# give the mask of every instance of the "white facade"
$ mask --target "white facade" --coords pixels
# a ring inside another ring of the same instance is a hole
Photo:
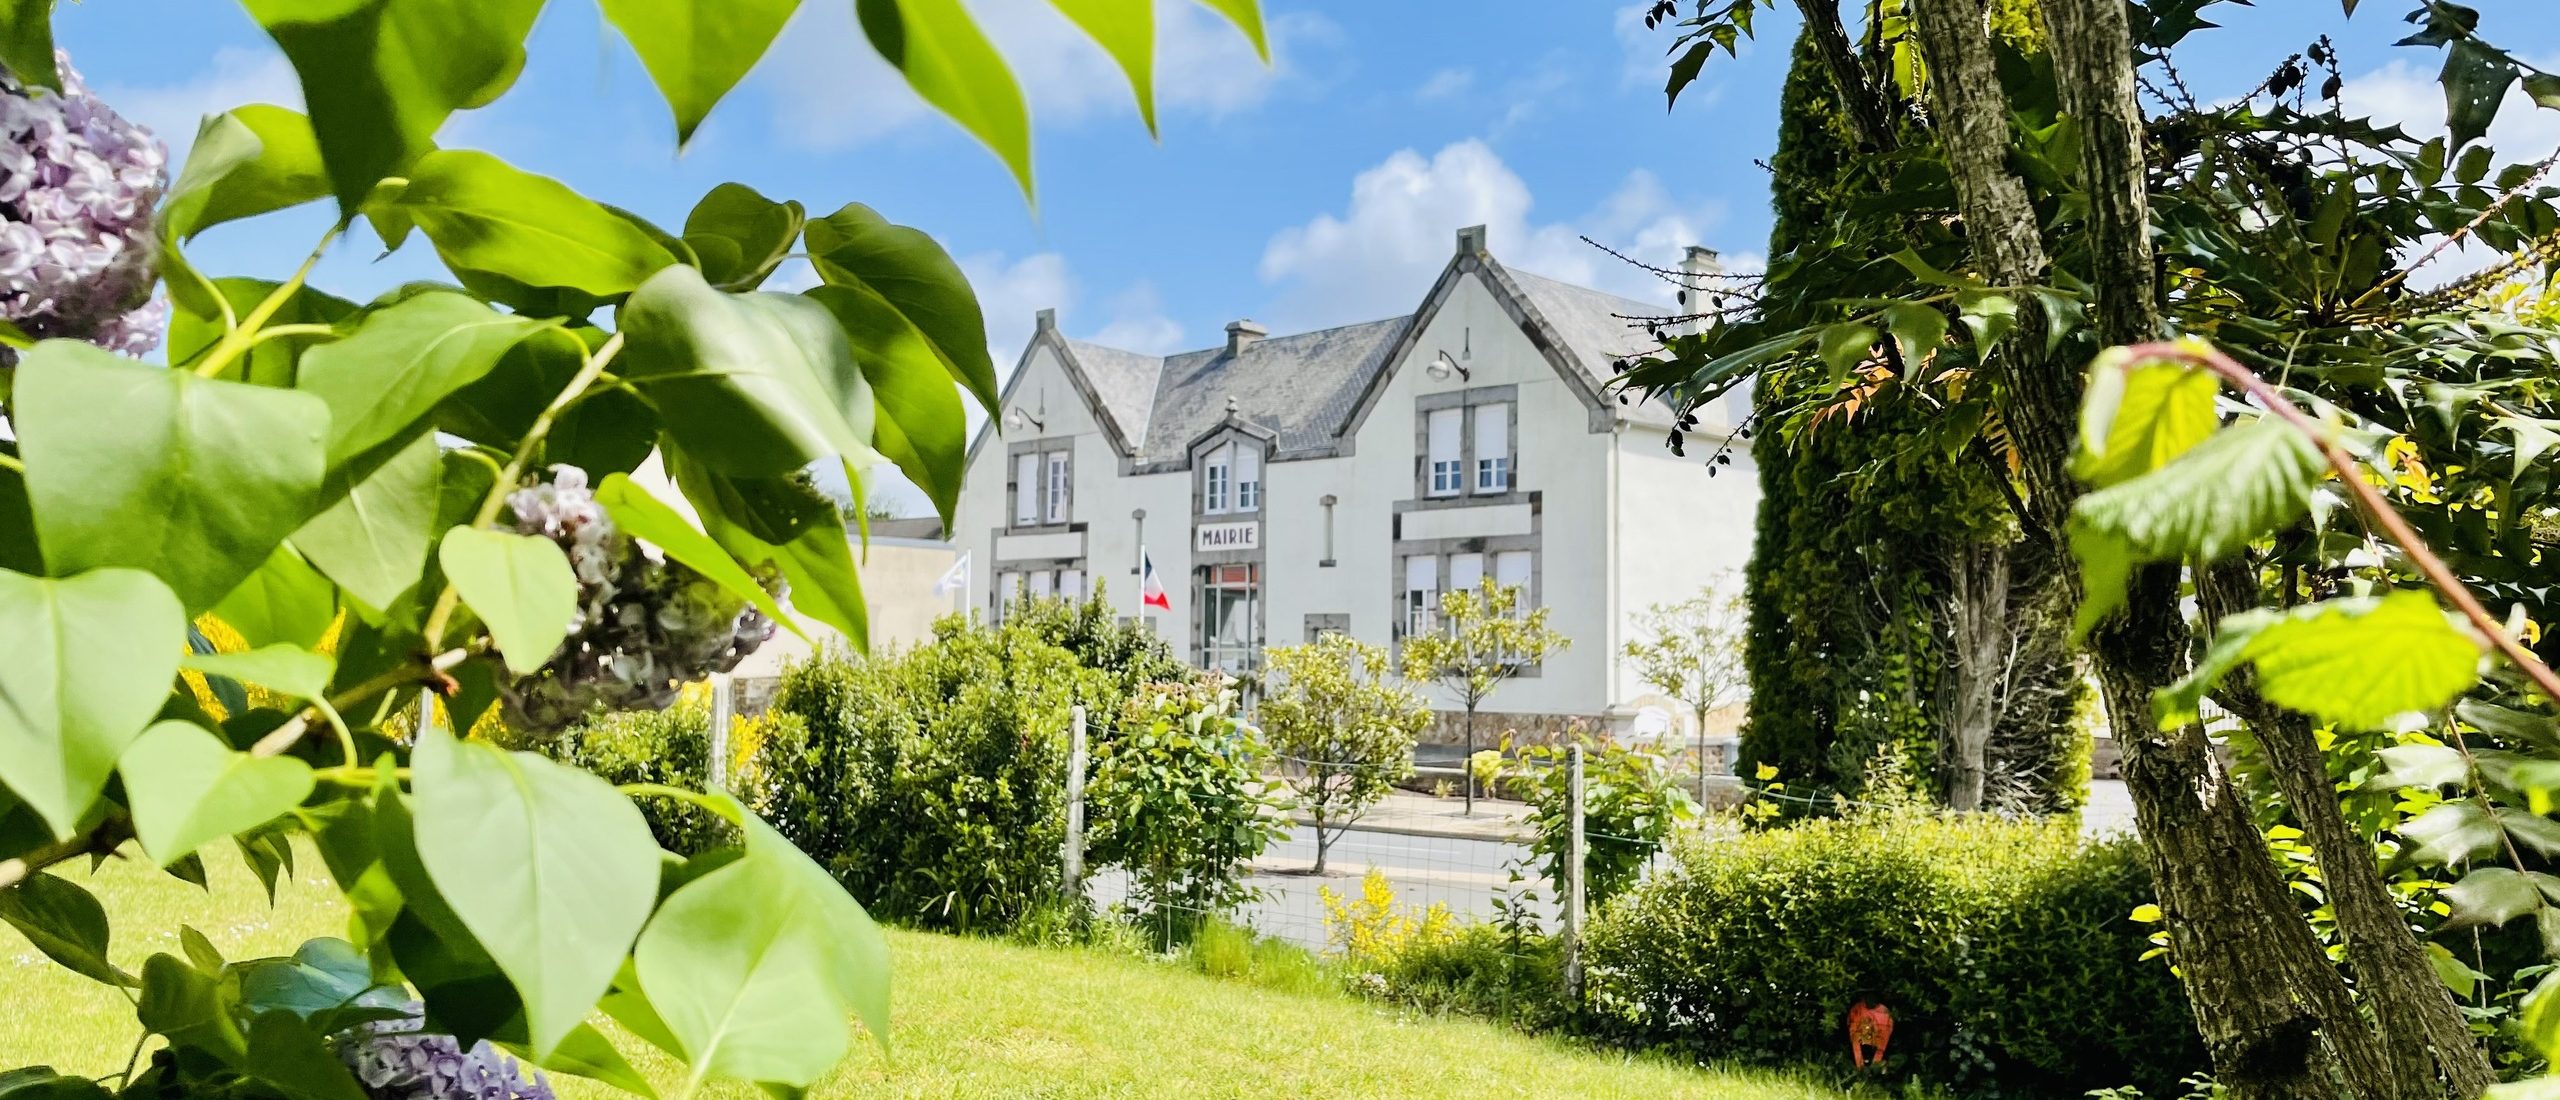
[[[994,615],[1017,589],[1082,596],[1099,580],[1123,615],[1141,615],[1138,564],[1141,541],[1169,595],[1170,610],[1143,609],[1145,618],[1197,664],[1252,670],[1262,647],[1299,644],[1330,628],[1393,647],[1408,629],[1426,628],[1435,594],[1486,576],[1522,585],[1573,646],[1495,694],[1488,712],[1624,722],[1649,693],[1620,657],[1632,613],[1741,571],[1749,553],[1757,491],[1747,443],[1703,413],[1678,458],[1665,445],[1674,418],[1663,407],[1605,390],[1614,358],[1652,345],[1624,316],[1661,316],[1659,308],[1509,270],[1493,258],[1480,227],[1459,232],[1457,253],[1407,317],[1275,338],[1246,321],[1230,325],[1227,346],[1160,358],[1064,339],[1046,310],[992,421],[973,444],[951,540],[978,561],[975,606]],[[1732,460],[1710,477],[1708,458],[1723,446]]]

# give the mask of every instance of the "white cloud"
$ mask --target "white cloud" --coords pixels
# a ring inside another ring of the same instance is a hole
[[[1454,98],[1470,90],[1474,86],[1475,74],[1472,69],[1460,67],[1443,68],[1433,74],[1415,91],[1415,99],[1426,102]]]
[[[1110,320],[1093,334],[1091,342],[1154,355],[1163,355],[1184,350],[1183,328],[1166,314],[1161,296],[1152,283],[1141,280],[1115,296],[1109,306]]]
[[[803,5],[765,65],[777,103],[778,135],[792,144],[823,151],[849,148],[926,121],[934,114],[908,87],[901,76],[869,48],[847,3]],[[1299,60],[1339,43],[1339,28],[1312,13],[1281,13],[1266,20],[1274,61],[1266,68],[1234,25],[1189,0],[1158,0],[1154,76],[1160,117],[1181,113],[1214,118],[1258,106],[1301,70]],[[1126,78],[1109,56],[1044,0],[973,0],[970,6],[1020,82],[1035,121],[1073,123],[1096,117],[1132,117],[1137,110]]]
[[[1560,101],[1575,85],[1574,72],[1568,59],[1560,54],[1551,53],[1530,70],[1506,83],[1502,95],[1505,106],[1504,114],[1492,124],[1489,136],[1491,140],[1499,140],[1521,125],[1558,106]]]
[[[1260,263],[1261,278],[1284,287],[1277,314],[1286,329],[1388,316],[1413,307],[1450,255],[1455,229],[1480,223],[1488,227],[1488,246],[1501,261],[1527,271],[1648,301],[1671,304],[1673,287],[1580,241],[1584,234],[1645,262],[1675,267],[1686,245],[1703,243],[1723,219],[1719,203],[1673,196],[1657,177],[1641,169],[1629,174],[1614,193],[1579,218],[1534,222],[1531,188],[1484,142],[1470,139],[1447,146],[1429,158],[1407,148],[1355,177],[1347,211],[1322,214],[1273,236]],[[1741,269],[1739,256],[1727,266]]]
[[[1047,308],[1070,310],[1076,296],[1076,286],[1063,255],[1055,252],[1042,252],[1011,260],[996,252],[963,257],[959,262],[976,293],[988,327],[991,355],[1001,376],[1009,374],[1034,330],[1036,311]]]
[[[169,147],[172,166],[182,163],[204,116],[252,103],[270,103],[300,109],[303,101],[297,79],[285,57],[273,50],[226,46],[215,51],[210,67],[180,82],[170,84],[101,86],[98,94],[124,116],[147,127]]]

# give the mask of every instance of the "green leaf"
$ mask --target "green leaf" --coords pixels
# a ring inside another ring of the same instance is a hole
[[[725,294],[711,287],[696,269],[674,266],[649,279],[619,313],[626,344],[621,372],[657,404],[670,435],[691,454],[724,472],[747,476],[783,475],[820,459],[843,455],[870,457],[876,401],[842,329],[827,308],[802,296],[769,293]]]
[[[2079,418],[2079,442],[2073,458],[2073,474],[2093,486],[2104,489],[2163,467],[2212,435],[2220,422],[2214,405],[2219,385],[2212,374],[2167,360],[2131,364],[2119,349],[2111,349],[2092,367]]]
[[[2539,106],[2546,109],[2560,109],[2560,75],[2540,72],[2524,74],[2523,87],[2528,96]]]
[[[891,223],[867,206],[852,203],[807,226],[806,243],[816,269],[825,282],[875,295],[911,323],[931,345],[953,377],[992,412],[999,404],[994,366],[989,354],[983,312],[969,281],[941,245],[920,230]]]
[[[1150,136],[1159,135],[1152,78],[1155,33],[1153,0],[1052,0],[1053,6],[1084,31],[1118,64],[1128,79]],[[1258,24],[1252,32],[1260,49]]]
[[[846,1054],[845,1014],[857,1013],[876,1039],[886,1043],[890,965],[885,941],[869,917],[828,873],[753,815],[714,795],[746,832],[745,855],[679,888],[661,906],[633,950],[638,981],[698,1076],[721,1076],[804,1088],[826,1074]]]
[[[2419,844],[2415,857],[2425,863],[2452,865],[2499,844],[2502,833],[2500,822],[2474,802],[2466,800],[2441,804],[2401,824],[2396,831]]]
[[[955,120],[995,152],[1011,170],[1026,198],[1032,196],[1031,130],[1021,91],[1005,62],[958,0],[856,0],[856,13],[868,40],[881,56],[902,72],[919,97]]]
[[[466,294],[431,290],[366,314],[352,333],[339,341],[312,349],[303,356],[296,387],[327,402],[331,416],[330,463],[334,469],[383,444],[409,435],[446,396],[484,376],[514,344],[549,323],[496,311]]]
[[[297,1014],[286,1010],[272,1010],[254,1017],[247,1031],[247,1073],[290,1100],[368,1100],[367,1094],[325,1039]]]
[[[594,493],[595,498],[622,530],[659,548],[669,559],[681,563],[753,605],[760,612],[804,638],[808,637],[767,591],[715,541],[697,529],[678,512],[638,486],[622,473],[608,475]]]
[[[2466,35],[2449,43],[2445,63],[2439,77],[2446,97],[2449,152],[2485,135],[2507,91],[2520,75],[2514,63],[2494,48]]]
[[[608,300],[627,294],[658,270],[677,264],[677,257],[640,223],[584,197],[555,179],[522,171],[484,152],[440,149],[421,158],[395,199],[379,200],[426,234],[447,266],[462,275],[484,274],[532,288],[560,288]]]
[[[800,0],[600,0],[604,14],[629,41],[675,114],[679,147],[689,141],[701,121],[763,55],[796,8]]]
[[[1979,356],[1986,356],[2009,333],[2016,328],[2018,308],[2016,299],[2000,294],[1967,291],[1958,293],[1959,319],[1971,333]]]
[[[241,652],[225,653],[189,653],[182,658],[180,666],[206,674],[257,684],[283,694],[307,700],[323,699],[334,670],[334,661],[330,656],[287,644],[277,644]]]
[[[792,608],[839,631],[857,652],[867,651],[867,607],[842,519],[834,504],[787,479],[733,479],[704,468],[681,453],[669,453],[666,468],[700,518],[704,530],[736,559],[751,563],[772,562],[784,572]]]
[[[603,779],[532,753],[511,753],[434,729],[421,736],[414,761],[417,855],[454,914],[509,978],[523,999],[534,1055],[545,1058],[575,1030],[603,995],[655,902],[660,852],[640,811]],[[492,866],[511,869],[504,875],[491,875]]]
[[[51,1067],[37,1066],[0,1072],[0,1100],[111,1100],[111,1094],[95,1082],[87,1078],[57,1074]]]
[[[444,535],[438,556],[444,572],[467,606],[483,620],[510,670],[521,676],[539,670],[558,649],[578,611],[578,581],[558,545],[549,539],[456,526]]]
[[[134,979],[109,961],[111,929],[102,905],[84,888],[52,873],[33,873],[12,888],[0,889],[0,920],[19,931],[37,950],[70,970],[101,983],[123,986],[135,985]]]
[[[2513,455],[2510,482],[2522,479],[2538,459],[2555,444],[2560,444],[2560,423],[2521,417],[2504,417],[2494,421],[2497,425],[2508,429],[2512,436]]]
[[[2523,1037],[2547,1058],[2560,1058],[2560,968],[2546,973],[2523,1001],[2519,1024]],[[2502,1085],[2492,1089],[2489,1095],[2500,1100],[2549,1100],[2559,1094],[2546,1090],[2529,1092],[2519,1087]],[[2560,1079],[2543,1078],[2534,1083],[2547,1084]]]
[[[154,863],[165,867],[210,842],[260,826],[299,805],[314,789],[312,770],[304,761],[286,756],[259,758],[230,748],[212,734],[188,722],[161,722],[151,727],[126,750],[117,768],[124,780],[137,837]]]
[[[2560,888],[2560,881],[2545,875],[2521,872],[2505,867],[2485,867],[2472,870],[2455,883],[2445,888],[2443,895],[2453,911],[2445,927],[2455,928],[2479,925],[2497,926],[2544,907],[2545,889]]]
[[[2260,691],[2268,700],[2342,728],[2379,729],[2400,713],[2437,711],[2477,683],[2483,647],[2479,641],[2454,625],[2427,592],[2403,589],[2378,598],[2328,600],[2299,608],[2261,633],[2249,648],[2258,672]]]
[[[923,335],[882,298],[852,287],[820,286],[805,294],[826,307],[840,323],[876,399],[873,444],[928,496],[948,524],[958,502],[968,443],[965,413],[958,388]]]
[[[2469,776],[2469,763],[2460,751],[2450,746],[2427,743],[2410,743],[2381,749],[2377,753],[2386,770],[2369,782],[2376,789],[2394,789],[2414,787],[2434,788],[2465,782]]]
[[[506,1044],[512,1053],[548,1071],[588,1078],[652,1100],[659,1096],[646,1077],[634,1068],[603,1034],[590,1025],[582,1024],[570,1031],[548,1057],[536,1059],[522,1044]]]
[[[1944,340],[1948,325],[1946,316],[1934,308],[1914,303],[1895,303],[1883,309],[1883,321],[1893,336],[1901,356],[1904,370],[1915,374],[1921,370],[1930,355],[1936,351]]]
[[[2028,293],[2036,302],[2044,318],[2046,329],[2046,355],[2052,355],[2058,352],[2071,334],[2086,323],[2086,305],[2079,297],[2044,288],[2029,288]]]
[[[244,5],[282,49],[296,70],[342,214],[350,218],[378,181],[400,175],[432,149],[434,135],[454,110],[487,104],[511,86],[524,62],[524,42],[543,0],[244,0]]]
[[[2325,468],[2318,450],[2294,428],[2271,416],[2218,432],[2153,472],[2088,494],[2075,503],[2068,525],[2071,547],[2081,563],[2085,594],[2076,629],[2083,632],[2123,605],[2123,586],[2135,564],[2218,559],[2309,514],[2311,489]]]
[[[1859,323],[1839,323],[1823,328],[1819,343],[1819,353],[1828,368],[1831,380],[1835,386],[1849,377],[1854,370],[1872,354],[1881,333],[1873,326]]]
[[[746,185],[732,182],[716,186],[692,209],[685,222],[683,240],[695,253],[707,280],[724,290],[750,290],[761,284],[790,253],[806,221],[806,210],[798,201],[774,202]]]
[[[164,584],[147,574],[121,569],[95,571],[68,579],[44,579],[0,571],[0,701],[0,781],[62,837],[70,837],[100,792],[121,753],[156,715],[176,673],[185,646],[186,616]]]
[[[292,545],[306,555],[312,565],[344,588],[351,598],[377,614],[386,610],[419,582],[435,538],[442,453],[432,433],[422,432],[292,535]]]
[[[534,420],[579,373],[585,359],[582,347],[568,329],[551,328],[536,332],[510,350],[487,376],[451,396],[436,412],[438,428],[506,452],[516,450]],[[570,464],[587,470],[593,478],[609,472],[634,469],[656,445],[659,427],[657,413],[647,402],[624,388],[591,390],[556,417],[541,447],[541,464]],[[591,346],[601,344],[606,335],[594,329],[579,330]]]
[[[327,632],[336,615],[335,588],[288,546],[278,546],[264,563],[211,610],[213,615],[240,635],[252,648],[281,643],[312,649]]]
[[[163,577],[190,612],[209,608],[251,574],[317,507],[329,410],[308,394],[197,377],[186,371],[147,367],[83,342],[47,340],[25,354],[17,372],[14,414],[38,536],[49,572],[59,576],[102,567],[133,567]],[[99,430],[101,410],[113,410],[115,430]]]
[[[13,0],[0,7],[0,63],[24,85],[47,88],[59,92],[61,88],[51,25],[52,0]]]
[[[1979,279],[1949,273],[1933,265],[1911,248],[1905,248],[1887,257],[1908,271],[1915,281],[1927,286],[1958,289],[1979,290],[1986,286]]]
[[[144,1029],[167,1038],[172,1047],[208,1053],[225,1064],[236,1066],[246,1061],[247,1041],[230,1013],[222,980],[210,973],[196,970],[174,956],[163,953],[151,955],[143,965],[137,1016]]]
[[[1265,28],[1258,5],[1258,0],[1198,0],[1203,6],[1224,16],[1242,31],[1255,48],[1259,57],[1267,66],[1270,62],[1271,56]]]
[[[2429,942],[2423,945],[2438,977],[2459,1000],[2471,998],[2479,982],[2488,977],[2463,963],[2440,943]]]
[[[299,112],[268,104],[250,104],[204,118],[185,165],[168,192],[159,215],[158,228],[164,240],[185,241],[214,226],[314,201],[330,193],[326,170],[309,120]]]

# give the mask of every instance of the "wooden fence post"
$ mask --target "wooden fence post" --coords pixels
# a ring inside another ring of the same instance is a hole
[[[1584,824],[1584,766],[1582,745],[1568,746],[1566,767],[1568,784],[1566,814],[1569,825],[1567,857],[1562,868],[1567,881],[1560,884],[1566,993],[1570,1002],[1580,1003],[1584,982],[1581,946],[1585,913],[1585,862],[1587,847]]]
[[[1068,773],[1066,780],[1066,834],[1062,848],[1062,878],[1065,891],[1070,898],[1079,896],[1082,890],[1085,814],[1084,799],[1085,775],[1087,768],[1087,723],[1085,707],[1076,704],[1071,710],[1071,722]]]
[[[711,690],[709,728],[707,732],[707,750],[706,773],[708,786],[715,789],[726,789],[729,781],[729,741],[733,710],[732,677],[725,673],[714,673],[711,678]]]

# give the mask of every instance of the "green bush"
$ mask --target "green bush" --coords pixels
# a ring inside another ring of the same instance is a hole
[[[834,873],[876,916],[928,927],[997,932],[1059,895],[1069,711],[1078,702],[1106,714],[1115,694],[1110,676],[1081,667],[1074,655],[1015,623],[990,628],[952,616],[937,624],[934,641],[905,653],[873,659],[820,658],[787,670],[773,705],[806,723],[803,751],[772,761],[778,796],[771,815],[780,831]]]
[[[1577,733],[1573,742],[1583,748],[1585,850],[1583,864],[1586,903],[1595,909],[1634,883],[1671,834],[1696,818],[1699,808],[1662,755],[1630,748],[1609,738]],[[1563,871],[1570,854],[1570,789],[1567,745],[1535,745],[1522,752],[1528,765],[1518,776],[1532,809],[1533,849],[1549,883],[1565,882]]]
[[[701,791],[707,784],[709,705],[697,695],[689,694],[676,705],[662,711],[605,712],[588,717],[559,736],[536,741],[531,747],[618,784],[654,784]],[[771,760],[801,753],[806,732],[795,716],[776,713],[732,720],[727,788],[754,812],[767,815],[777,799]],[[689,802],[663,797],[646,797],[636,800],[660,846],[687,857],[738,842],[735,827],[726,820]]]
[[[1287,830],[1285,821],[1265,792],[1259,764],[1266,751],[1255,731],[1235,720],[1235,696],[1223,678],[1194,676],[1182,682],[1145,685],[1129,698],[1115,721],[1101,726],[1094,738],[1086,796],[1089,864],[1128,869],[1133,909],[1148,927],[1162,930],[1165,947],[1187,926],[1251,900],[1255,892],[1244,883],[1247,865]]]
[[[1594,1026],[1619,1041],[1729,1059],[1827,1063],[1846,1058],[1844,1011],[1860,997],[1884,1003],[1895,1018],[1888,1065],[1896,1077],[2031,1095],[2069,1095],[2130,1082],[2156,1094],[2206,1062],[2181,991],[2162,960],[2143,961],[2149,929],[2129,916],[2154,895],[2135,842],[2084,843],[2068,823],[1899,816],[1809,823],[1681,846],[1676,862],[1597,913],[1586,944]]]

